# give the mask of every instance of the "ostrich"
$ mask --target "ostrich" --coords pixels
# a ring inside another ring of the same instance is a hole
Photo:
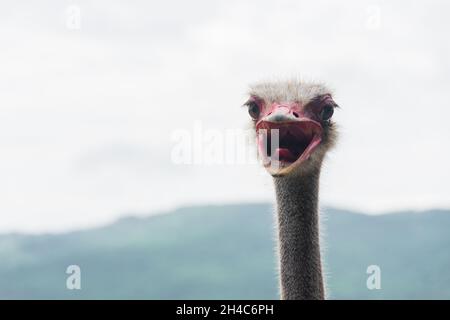
[[[323,281],[319,237],[318,192],[321,167],[326,152],[333,146],[337,136],[335,125],[331,120],[336,105],[329,90],[321,84],[309,83],[297,80],[258,83],[250,87],[250,97],[245,104],[253,121],[256,132],[258,153],[267,171],[273,176],[276,198],[281,299],[293,300],[304,299],[325,299],[325,292]]]

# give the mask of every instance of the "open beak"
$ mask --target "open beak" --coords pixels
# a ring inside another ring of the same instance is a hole
[[[320,123],[307,117],[306,115],[293,112],[288,106],[278,106],[269,114],[261,119],[256,125],[258,149],[260,155],[267,170],[273,175],[283,175],[288,173],[293,169],[299,166],[304,162],[309,159],[311,155],[320,144],[322,140],[322,127]]]

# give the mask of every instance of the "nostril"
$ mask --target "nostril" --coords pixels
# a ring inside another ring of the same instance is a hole
[[[293,115],[297,118],[299,118],[299,114],[297,112],[293,112]]]

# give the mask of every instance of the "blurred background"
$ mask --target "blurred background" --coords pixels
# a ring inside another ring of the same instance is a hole
[[[223,132],[248,128],[249,118],[243,107],[249,82],[294,76],[326,82],[335,92],[335,99],[341,107],[335,115],[342,137],[323,168],[321,198],[324,214],[327,275],[331,298],[364,299],[401,298],[450,298],[450,240],[449,151],[448,147],[450,106],[446,95],[450,84],[450,45],[447,39],[449,3],[442,1],[288,1],[132,1],[3,1],[0,5],[0,188],[0,298],[152,298],[278,298],[272,207],[273,194],[271,178],[255,163],[177,163],[173,161],[174,133],[180,131],[194,134],[197,127]],[[66,267],[78,264],[82,271],[82,290],[66,289]],[[368,291],[366,267],[379,264],[382,274],[382,289]]]

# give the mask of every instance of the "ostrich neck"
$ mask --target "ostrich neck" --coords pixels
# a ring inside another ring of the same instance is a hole
[[[274,179],[277,202],[277,214],[280,260],[281,299],[324,299],[324,290],[321,265],[319,238],[318,196],[320,169],[316,171],[296,177],[280,177]]]

